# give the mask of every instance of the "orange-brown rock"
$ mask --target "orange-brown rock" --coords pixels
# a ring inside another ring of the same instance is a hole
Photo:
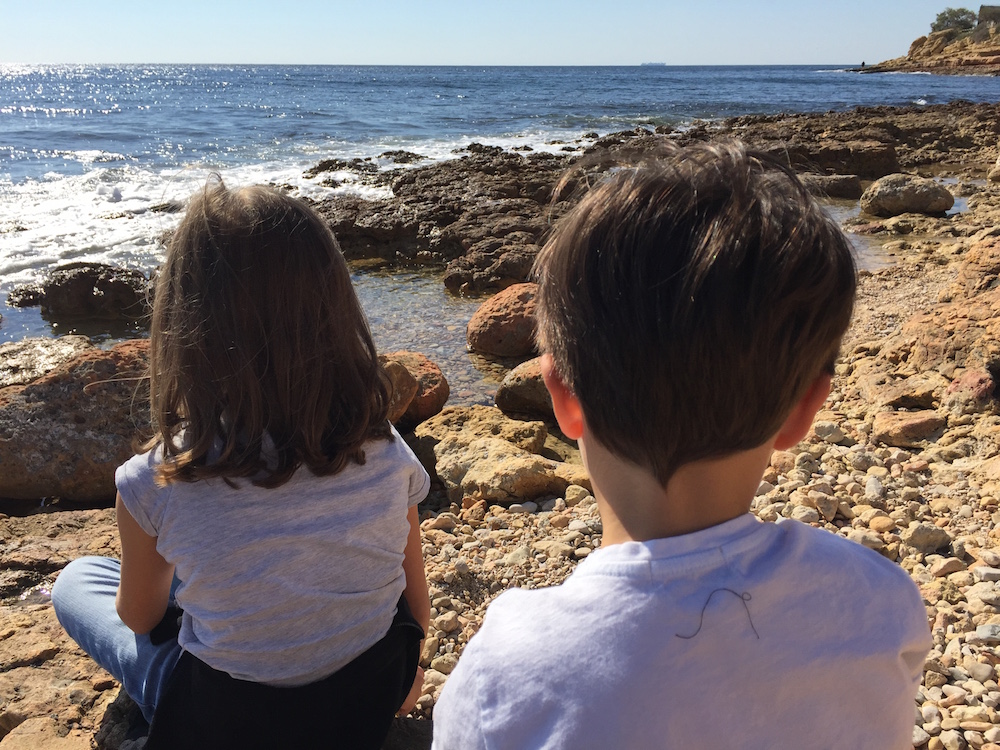
[[[114,501],[114,470],[132,455],[132,442],[138,433],[149,430],[148,383],[144,378],[148,368],[148,340],[122,342],[109,350],[88,351],[26,385],[16,385],[0,389],[0,498],[35,499],[53,496],[73,501]]]
[[[535,352],[534,334],[536,325],[534,315],[537,285],[532,282],[512,285],[485,301],[473,315],[467,326],[467,339],[469,347],[474,351],[500,357],[525,357]]]
[[[417,389],[399,421],[407,429],[437,414],[444,406],[450,394],[450,388],[447,380],[439,367],[423,354],[409,351],[398,351],[385,354],[384,358],[398,363],[407,369],[416,381]]]

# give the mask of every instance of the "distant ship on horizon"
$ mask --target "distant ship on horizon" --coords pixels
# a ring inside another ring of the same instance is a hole
[[[666,66],[666,62],[644,62],[639,65],[642,66]]]

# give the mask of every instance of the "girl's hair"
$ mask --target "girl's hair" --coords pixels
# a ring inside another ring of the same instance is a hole
[[[151,330],[151,415],[155,433],[143,447],[163,449],[157,478],[164,483],[220,477],[231,485],[234,477],[252,477],[254,484],[271,488],[286,482],[303,462],[316,475],[336,474],[350,461],[364,464],[363,442],[375,438],[392,439],[387,417],[390,384],[379,364],[368,324],[353,288],[346,262],[328,225],[305,203],[262,185],[230,191],[217,176],[193,197],[185,216],[171,240],[157,279]],[[266,435],[275,450],[262,451]]]

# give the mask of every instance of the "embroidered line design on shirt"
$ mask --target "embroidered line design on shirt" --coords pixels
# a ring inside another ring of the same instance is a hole
[[[696,630],[691,635],[683,635],[679,633],[675,633],[676,637],[684,639],[691,639],[698,635],[704,623],[705,612],[715,594],[721,592],[725,592],[731,594],[739,599],[744,606],[750,626],[758,640],[760,640],[759,634],[755,627],[747,604],[752,598],[751,594],[747,592],[740,593],[728,588],[717,588],[710,593],[701,611],[699,624]]]

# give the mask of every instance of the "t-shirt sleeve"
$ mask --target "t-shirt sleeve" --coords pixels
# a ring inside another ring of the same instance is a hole
[[[410,447],[393,427],[392,431],[394,441],[410,468],[408,492],[408,506],[412,507],[426,498],[430,488],[430,478],[423,466]]]
[[[160,513],[163,489],[157,486],[155,480],[155,464],[154,451],[134,456],[116,469],[115,478],[116,488],[126,509],[144,531],[151,536],[159,536]]]

